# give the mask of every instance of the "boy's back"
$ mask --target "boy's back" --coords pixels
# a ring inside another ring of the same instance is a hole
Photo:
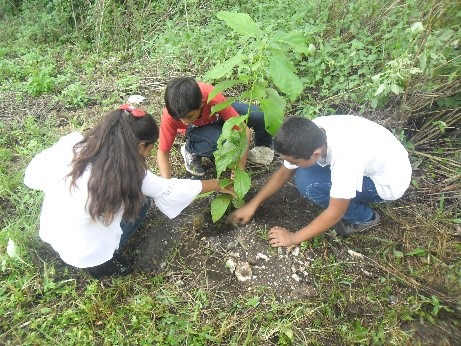
[[[331,115],[317,118],[312,121],[326,131],[328,152],[324,164],[331,164],[332,180],[331,196],[338,198],[350,198],[355,196],[355,191],[361,191],[363,176],[368,176],[374,181],[379,194],[383,199],[392,200],[400,198],[408,187],[411,175],[411,167],[406,150],[390,131],[376,123],[361,117],[350,115]]]

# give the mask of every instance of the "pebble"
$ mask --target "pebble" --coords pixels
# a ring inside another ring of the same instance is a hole
[[[256,258],[263,259],[266,261],[268,260],[268,256],[265,255],[261,253],[257,253]]]
[[[229,269],[232,274],[235,270],[237,265],[236,261],[232,258],[228,258],[225,264],[225,267]]]
[[[243,282],[251,279],[252,275],[252,270],[250,266],[247,262],[241,262],[237,264],[237,265],[234,273],[238,280],[239,281]]]

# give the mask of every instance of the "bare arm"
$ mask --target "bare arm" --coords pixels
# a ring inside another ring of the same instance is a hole
[[[294,233],[293,233],[286,229],[281,227],[274,227],[269,232],[269,244],[274,247],[295,245],[310,239],[319,234],[322,233],[339,222],[344,215],[349,205],[350,201],[349,199],[344,199],[330,198],[329,204],[328,208],[321,213],[310,223],[306,226]]]
[[[160,150],[157,150],[157,163],[159,168],[160,174],[161,177],[166,178],[171,178],[170,154],[170,152],[164,152]]]
[[[225,193],[233,196],[233,197],[237,196],[233,190],[226,188],[221,188],[219,185],[219,180],[217,179],[211,179],[209,180],[202,180],[202,188],[201,193],[205,193],[214,191],[219,192]]]
[[[294,174],[295,170],[289,170],[282,165],[271,177],[251,200],[242,207],[236,210],[228,216],[228,221],[238,225],[242,225],[246,224],[251,221],[254,214],[261,204],[272,196],[276,192],[282,188],[285,184]]]

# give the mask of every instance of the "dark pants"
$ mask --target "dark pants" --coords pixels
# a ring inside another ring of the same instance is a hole
[[[330,198],[331,180],[331,173],[330,166],[321,167],[320,165],[316,165],[306,168],[297,168],[295,175],[295,184],[300,194],[325,210],[328,207]],[[372,218],[373,212],[369,205],[370,202],[383,202],[383,200],[378,194],[374,182],[367,176],[363,177],[362,191],[356,193],[356,197],[352,198],[343,219],[350,223],[356,224],[368,221]]]
[[[189,126],[186,131],[186,150],[191,153],[195,153],[199,156],[208,157],[213,157],[213,152],[217,150],[217,141],[222,132],[223,121],[221,120],[208,125],[196,127],[197,126]],[[254,130],[255,144],[257,146],[263,146],[270,147],[272,144],[272,136],[266,130],[264,120],[264,114],[259,107],[252,105],[250,108],[250,113],[248,119],[248,126]],[[248,113],[248,104],[235,102],[231,105],[240,115],[244,115]]]
[[[126,244],[128,240],[137,230],[142,222],[145,218],[149,209],[151,202],[151,198],[146,197],[146,201],[142,207],[135,221],[130,221],[122,219],[120,225],[123,233],[121,237],[118,251],[120,251]]]

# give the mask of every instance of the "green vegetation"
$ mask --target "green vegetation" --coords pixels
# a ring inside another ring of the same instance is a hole
[[[461,4],[449,0],[371,2],[367,0],[257,1],[216,1],[55,0],[0,0],[0,97],[2,108],[0,131],[0,345],[94,345],[285,345],[414,344],[417,330],[447,323],[459,332],[461,316],[461,244],[458,236],[451,233],[461,222],[461,77]],[[155,104],[147,104],[147,110],[159,115],[162,100],[157,94],[172,75],[187,74],[218,84],[230,80],[245,83],[221,84],[227,95],[248,101],[268,99],[267,109],[311,117],[323,114],[356,112],[378,120],[391,127],[410,151],[414,169],[413,188],[405,206],[394,205],[385,211],[398,228],[409,229],[417,223],[424,232],[397,241],[367,237],[336,242],[324,235],[302,245],[302,251],[316,254],[310,269],[317,295],[300,301],[284,302],[266,289],[236,294],[181,283],[171,277],[136,275],[100,283],[87,274],[64,266],[37,235],[42,194],[27,189],[22,182],[24,169],[32,157],[66,132],[87,129],[102,112],[126,101],[126,96],[137,92],[157,100]],[[358,248],[367,256],[362,271],[337,256],[339,247]],[[228,25],[233,13],[248,14],[261,36],[245,35],[244,26]]]

